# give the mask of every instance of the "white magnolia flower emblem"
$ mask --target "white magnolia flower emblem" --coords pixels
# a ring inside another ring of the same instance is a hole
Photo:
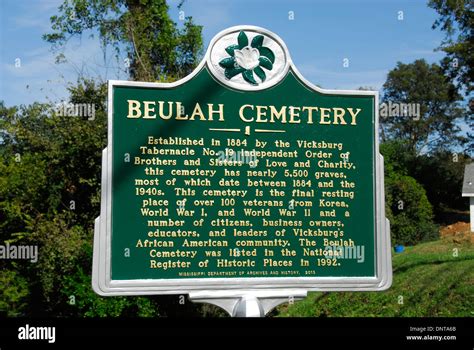
[[[259,78],[260,82],[264,82],[266,79],[266,74],[264,69],[271,71],[273,68],[273,64],[275,61],[275,56],[273,52],[270,48],[263,46],[264,39],[264,35],[258,35],[254,37],[249,46],[249,39],[243,30],[238,35],[238,44],[228,46],[225,50],[231,56],[221,60],[219,64],[224,70],[225,77],[230,80],[235,76],[242,74],[243,79],[248,83],[252,85],[258,85],[259,83],[255,78],[254,74]]]
[[[258,49],[249,47],[246,47],[241,50],[236,50],[234,51],[235,55],[235,59],[238,65],[243,68],[247,70],[248,69],[253,69],[260,64],[259,59],[260,55]]]

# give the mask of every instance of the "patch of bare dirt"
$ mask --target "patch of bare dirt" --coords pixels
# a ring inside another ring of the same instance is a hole
[[[456,243],[462,243],[460,242],[470,241],[474,244],[474,233],[470,231],[470,224],[466,222],[458,222],[447,226],[441,227],[440,232],[440,237],[446,239],[451,240]]]

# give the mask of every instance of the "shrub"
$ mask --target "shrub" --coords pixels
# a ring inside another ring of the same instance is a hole
[[[412,177],[394,172],[390,172],[385,179],[387,216],[391,223],[391,230],[392,244],[414,245],[420,242],[436,239],[438,236],[438,228],[433,222],[433,214],[432,207],[426,195],[424,188]]]

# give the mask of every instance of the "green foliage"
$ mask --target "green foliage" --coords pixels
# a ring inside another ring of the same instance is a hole
[[[384,141],[395,140],[403,140],[412,153],[417,155],[425,152],[447,147],[453,147],[462,143],[466,140],[459,135],[460,129],[456,124],[464,114],[458,103],[461,99],[454,86],[443,74],[442,68],[435,63],[429,64],[424,60],[417,60],[409,65],[398,62],[396,67],[390,71],[383,87],[383,102],[420,104],[420,117],[400,115],[381,118],[382,134]]]
[[[77,223],[90,228],[98,212],[101,156],[101,151],[106,143],[106,119],[105,106],[106,86],[85,80],[79,83],[77,87],[70,88],[71,102],[78,103],[95,103],[95,120],[89,120],[79,117],[61,117],[56,115],[53,106],[37,103],[12,110],[4,108],[0,109],[0,121],[2,140],[2,157],[0,183],[5,182],[5,187],[0,188],[0,218],[9,214],[1,208],[11,209],[12,204],[25,215],[32,216],[31,212],[51,218],[62,212]],[[25,225],[15,228],[9,227],[9,233],[24,229]],[[70,210],[72,202],[74,203],[75,211]],[[24,225],[32,223],[23,219]]]
[[[0,316],[15,317],[22,316],[27,304],[27,297],[29,293],[28,284],[24,277],[16,271],[12,270],[2,270],[0,272]]]
[[[380,145],[380,152],[384,158],[384,165],[386,174],[390,174],[394,172],[401,174],[406,175],[411,171],[410,165],[416,162],[416,158],[414,154],[411,153],[408,145],[400,140],[393,140],[395,141],[385,142]]]
[[[474,154],[474,136],[471,131],[474,130],[474,99],[472,94],[474,89],[473,79],[474,75],[474,2],[471,0],[429,0],[428,6],[434,9],[439,14],[439,18],[433,23],[433,29],[437,28],[445,32],[445,38],[439,48],[447,54],[441,61],[441,65],[445,73],[458,88],[461,91],[463,91],[467,99],[465,114],[466,123],[469,125],[471,132],[466,133],[470,141],[465,149],[472,157]]]
[[[389,290],[382,292],[358,292],[310,293],[306,299],[287,306],[281,306],[277,311],[277,315],[285,317],[455,317],[474,317],[473,283],[474,277],[474,247],[472,243],[464,242],[457,243],[440,240],[406,248],[405,252],[393,255],[393,269],[394,273],[392,286]],[[453,256],[454,248],[459,252],[459,256]]]
[[[98,296],[91,288],[91,276],[90,272],[85,272],[79,267],[73,274],[61,276],[63,289],[62,292],[63,299],[67,301],[67,305],[63,305],[63,310],[67,310],[71,315],[80,315],[84,317],[116,317],[120,316],[149,317],[154,317],[159,316],[156,306],[151,299],[143,297],[118,297],[106,298]]]
[[[178,28],[168,14],[169,8],[165,0],[99,0],[95,1],[75,0],[65,0],[58,9],[60,14],[51,17],[51,21],[53,33],[43,35],[44,39],[53,44],[57,48],[62,48],[70,37],[81,35],[89,31],[97,32],[104,46],[112,44],[118,58],[123,48],[130,61],[129,71],[133,79],[143,81],[152,81],[159,80],[166,81],[175,80],[189,74],[198,63],[202,52],[202,27],[194,24],[191,17],[186,17],[182,28]],[[181,8],[183,1],[177,7]]]
[[[38,280],[41,285],[43,296],[49,310],[54,310],[57,306],[62,304],[62,299],[58,299],[56,295],[60,294],[63,288],[61,281],[63,276],[67,276],[74,272],[77,266],[88,266],[87,261],[91,256],[86,253],[91,251],[90,236],[78,225],[70,227],[65,219],[59,216],[49,220],[42,220],[38,223],[31,241],[39,245],[40,253],[40,257],[36,267]]]
[[[19,153],[4,154],[3,162],[0,163],[0,233],[5,233],[5,235],[0,234],[0,238],[15,240],[23,238],[28,235],[27,230],[34,226],[38,211],[44,212],[47,208],[49,202],[49,197],[46,190],[47,176],[46,174],[47,170],[45,161],[34,156],[28,153],[23,155]]]
[[[447,55],[442,62],[442,66],[452,80],[458,83],[460,87],[464,88],[467,96],[474,90],[473,79],[474,73],[474,4],[472,0],[429,0],[428,6],[437,11],[439,18],[433,23],[433,29],[439,28],[446,33],[445,40],[441,43],[440,47]]]
[[[106,143],[105,85],[82,79],[76,86],[70,87],[70,102],[95,104],[95,118],[91,120],[79,117],[61,117],[55,114],[54,106],[37,103],[16,108],[7,108],[0,103],[0,197],[0,241],[14,241],[19,244],[34,244],[39,246],[39,258],[36,264],[25,262],[2,262],[2,274],[0,278],[3,293],[0,299],[0,309],[9,315],[102,316],[123,315],[148,316],[156,314],[158,307],[153,301],[136,298],[101,298],[92,291],[90,277],[92,254],[92,231],[94,219],[99,214],[101,151]],[[71,295],[75,296],[76,306],[68,304]],[[24,300],[26,295],[35,302],[25,305]]]

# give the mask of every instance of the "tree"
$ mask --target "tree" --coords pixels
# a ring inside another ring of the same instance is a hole
[[[194,24],[191,17],[185,17],[183,28],[178,29],[176,24],[171,19],[168,13],[169,8],[165,0],[97,0],[93,1],[77,0],[65,0],[59,7],[60,14],[51,17],[53,33],[47,34],[43,36],[45,40],[53,44],[56,49],[63,47],[71,37],[81,35],[87,31],[97,31],[104,47],[111,45],[115,50],[117,58],[123,49],[129,61],[129,73],[134,80],[149,81],[175,80],[187,75],[192,71],[199,61],[202,50],[202,27]],[[183,1],[177,7],[181,9]]]
[[[437,11],[440,16],[433,24],[433,29],[438,28],[447,33],[439,48],[447,54],[446,58],[441,62],[444,69],[453,81],[457,81],[458,85],[465,90],[467,96],[473,91],[474,87],[472,80],[474,76],[474,2],[471,0],[430,0],[427,5]]]
[[[433,29],[438,28],[447,33],[439,48],[447,54],[441,63],[446,75],[450,77],[452,81],[456,83],[460,90],[463,90],[468,100],[466,108],[466,122],[470,129],[474,130],[474,98],[472,95],[474,88],[473,80],[474,74],[474,2],[471,0],[430,0],[428,4],[430,7],[437,11],[440,16],[433,24]],[[474,134],[468,132],[467,135],[471,141],[467,144],[466,150],[472,155],[474,154]]]
[[[416,155],[442,148],[451,147],[466,141],[459,134],[460,128],[456,124],[461,117],[463,112],[458,102],[462,98],[456,91],[456,87],[444,76],[442,68],[434,63],[429,65],[425,60],[421,59],[409,64],[398,62],[396,67],[390,71],[383,87],[382,101],[388,105],[388,116],[381,116],[382,133],[386,140],[402,140],[406,142],[409,151]],[[390,103],[395,106],[414,104],[410,106],[419,107],[419,115],[406,115],[401,107],[396,113],[390,113]]]
[[[70,88],[70,102],[80,103],[86,100],[96,105],[94,121],[79,117],[62,117],[57,115],[52,105],[38,103],[8,109],[0,102],[0,240],[21,244],[39,245],[39,261],[33,264],[21,262],[15,263],[8,261],[2,262],[1,269],[19,272],[29,282],[30,297],[36,301],[23,310],[15,303],[3,303],[10,308],[6,311],[11,314],[22,310],[29,315],[60,309],[56,314],[63,314],[68,298],[63,292],[63,277],[74,275],[77,268],[90,269],[91,249],[93,221],[99,211],[99,194],[101,150],[105,145],[106,135],[106,118],[105,107],[106,85],[84,81]],[[23,290],[17,287],[10,291]]]

